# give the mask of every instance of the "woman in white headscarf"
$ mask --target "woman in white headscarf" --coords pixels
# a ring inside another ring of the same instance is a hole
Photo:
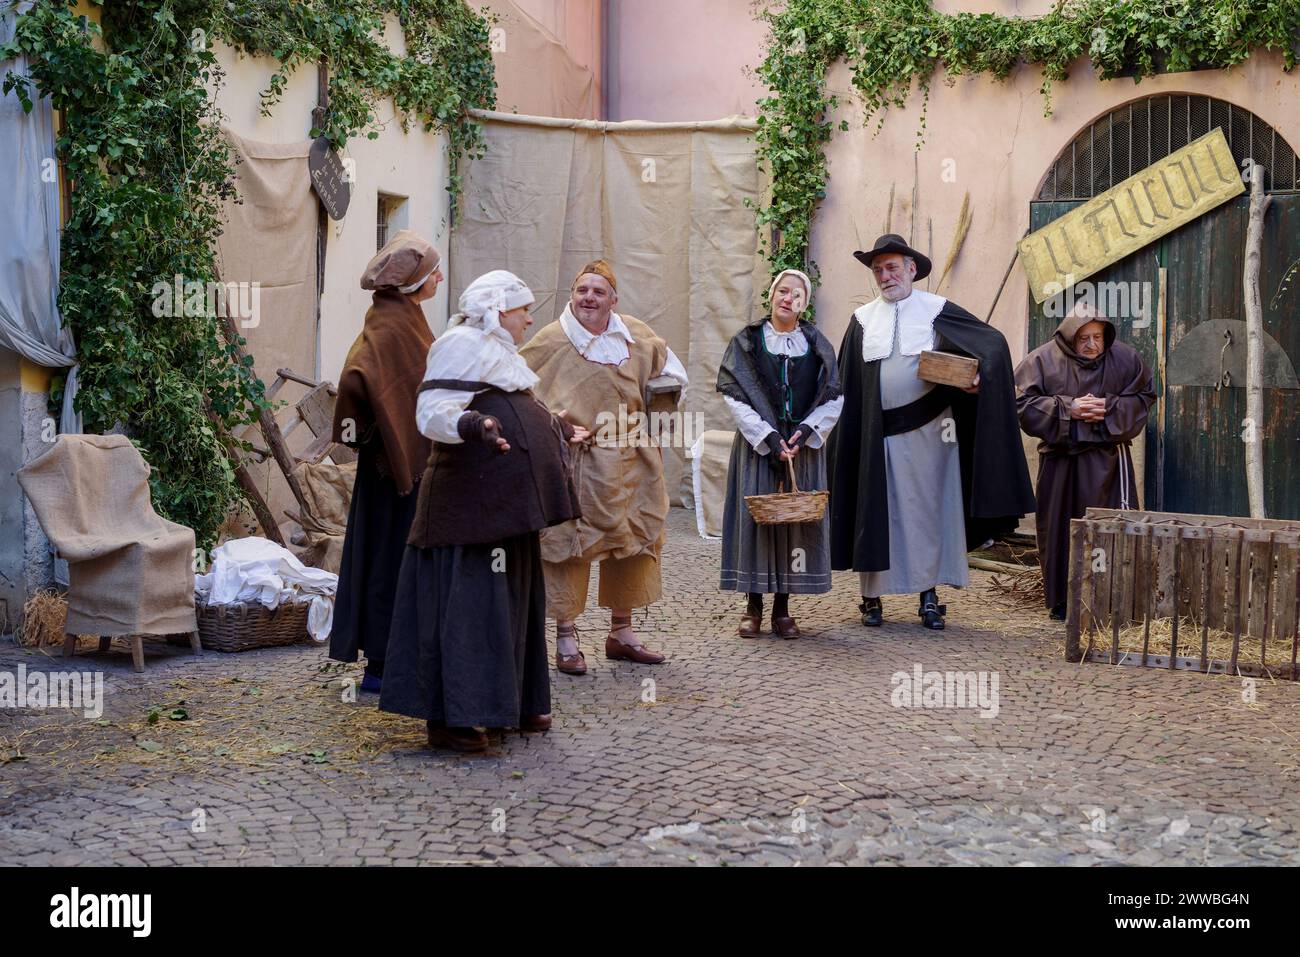
[[[528,311],[535,298],[521,279],[501,269],[482,276],[465,289],[447,332],[430,348],[416,408],[418,430],[434,441],[402,565],[379,708],[427,720],[430,746],[477,752],[489,746],[484,729],[515,728],[525,731],[546,731],[551,724],[545,617],[545,591],[539,545],[539,530],[577,517],[578,507],[568,463],[568,444],[586,441],[588,434],[554,415],[530,392],[538,380],[516,352],[533,320]]]
[[[828,488],[824,444],[843,407],[835,351],[825,336],[801,316],[810,302],[811,282],[802,271],[787,268],[776,276],[769,291],[770,313],[765,320],[746,326],[732,338],[720,365],[717,386],[735,419],[737,431],[730,458],[723,528],[721,588],[747,593],[747,605],[737,633],[744,638],[760,637],[764,594],[773,594],[772,633],[787,640],[801,635],[788,607],[789,594],[825,593],[832,587],[827,516],[814,523],[757,525],[746,507],[745,497],[789,490],[792,471],[802,492]]]

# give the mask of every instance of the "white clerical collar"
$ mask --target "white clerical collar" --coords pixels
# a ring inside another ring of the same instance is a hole
[[[611,312],[604,333],[595,334],[586,329],[572,313],[570,305],[566,305],[560,319],[561,326],[570,342],[583,358],[603,364],[618,365],[629,358],[628,345],[635,342],[628,328],[617,313]]]
[[[853,313],[863,330],[863,362],[869,362],[886,358],[893,354],[896,320],[898,327],[899,355],[917,355],[934,347],[933,322],[948,300],[943,297],[915,289],[906,299],[892,304],[880,297],[860,307]]]

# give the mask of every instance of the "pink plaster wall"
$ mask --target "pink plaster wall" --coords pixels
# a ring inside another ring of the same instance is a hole
[[[734,115],[755,116],[757,100],[765,93],[760,81],[744,72],[760,63],[767,26],[754,19],[750,0],[609,0],[612,46],[609,52],[612,76],[608,120],[686,121],[716,119]]]

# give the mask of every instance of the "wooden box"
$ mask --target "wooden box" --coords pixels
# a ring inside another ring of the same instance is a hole
[[[972,386],[979,369],[978,359],[939,351],[924,351],[920,354],[917,375],[919,379],[930,382],[964,389]]]

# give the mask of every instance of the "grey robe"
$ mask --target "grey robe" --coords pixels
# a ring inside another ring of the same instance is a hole
[[[969,582],[959,451],[951,408],[919,429],[884,438],[889,522],[890,561],[887,570],[860,573],[861,594],[868,597],[896,594],[919,593],[938,585],[965,587]],[[880,362],[880,388],[882,409],[898,408],[915,400],[935,386],[916,377],[919,355],[899,355],[899,324],[895,325],[894,353]]]

